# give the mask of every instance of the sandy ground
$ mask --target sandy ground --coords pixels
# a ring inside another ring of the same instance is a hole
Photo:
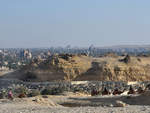
[[[150,113],[150,99],[146,97],[148,96],[146,95],[138,96],[100,96],[94,97],[79,95],[74,95],[68,94],[70,95],[52,96],[39,96],[30,98],[18,99],[14,99],[13,101],[5,99],[1,100],[0,101],[0,113]],[[125,107],[116,107],[112,105],[115,105],[116,100],[119,100],[127,104],[126,105]]]
[[[149,113],[150,111],[150,107],[148,106],[130,106],[122,108],[104,107],[81,107],[73,108],[57,107],[52,107],[36,106],[22,105],[18,105],[6,104],[8,105],[4,105],[0,106],[0,113]]]

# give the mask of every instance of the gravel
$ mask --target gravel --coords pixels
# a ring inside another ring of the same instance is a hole
[[[72,96],[48,96],[48,98],[42,98],[42,96],[38,96],[36,97],[21,99],[14,99],[13,101],[5,99],[1,100],[0,101],[0,113],[150,113],[150,102],[148,98],[150,96],[145,96],[144,98],[138,97],[140,96],[129,98],[131,99],[126,99],[130,102],[125,101],[126,97],[118,96],[106,96],[90,97]],[[59,105],[59,103],[64,103],[62,102],[75,103],[81,103],[87,106],[81,106],[83,107],[78,106],[78,107],[73,106],[67,107],[62,106],[62,104]],[[125,102],[127,102],[127,106],[119,107],[113,107],[113,101],[114,102],[119,99],[120,101],[121,99]],[[92,103],[97,103],[98,105],[105,104],[112,104],[112,106],[108,107],[109,106],[95,106],[93,107],[89,106],[91,104],[94,104]],[[147,104],[145,98],[145,97],[147,98]],[[39,101],[32,101],[34,100],[38,99],[37,100]],[[88,106],[87,104],[88,102],[89,104]],[[143,104],[142,102],[143,100]]]
[[[39,107],[31,106],[17,106],[4,105],[0,106],[0,113],[149,113],[150,111],[150,106],[136,106],[120,107],[73,107],[69,108],[65,107],[49,107],[37,106]]]

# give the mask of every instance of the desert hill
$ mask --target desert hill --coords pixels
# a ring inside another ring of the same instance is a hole
[[[3,76],[2,78],[15,78],[20,79],[26,81],[58,81],[62,80],[69,81],[88,81],[92,80],[93,81],[97,80],[102,81],[145,81],[150,80],[150,57],[142,57],[144,56],[138,57],[132,57],[128,55],[126,56],[118,56],[108,55],[101,57],[96,58],[87,56],[85,55],[75,55],[65,54],[62,54],[58,55],[54,55],[50,57],[45,60],[41,60],[37,59],[31,62],[30,64],[23,67],[19,70],[15,72],[15,74]]]

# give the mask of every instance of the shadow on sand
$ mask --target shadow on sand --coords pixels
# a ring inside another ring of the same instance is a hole
[[[147,96],[140,95],[136,95],[136,96],[131,95],[129,96],[115,96],[99,97],[101,96],[97,97],[93,97],[81,98],[69,98],[69,101],[61,104],[62,105],[66,107],[74,107],[89,106],[93,107],[100,106],[106,106],[111,104],[114,105],[118,100],[123,102],[129,105],[150,105],[150,98]]]

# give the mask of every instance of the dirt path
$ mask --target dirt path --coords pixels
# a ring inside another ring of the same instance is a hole
[[[43,106],[39,106],[23,104],[16,104],[12,103],[8,104],[9,103],[1,105],[0,106],[0,113],[149,113],[150,109],[150,107],[148,106],[130,106],[122,108],[118,107],[119,108],[109,107],[75,107],[71,108],[61,107],[53,107]]]
[[[142,103],[142,98],[138,101],[137,100],[139,97],[131,97],[126,99],[126,97],[118,96],[114,97],[108,96],[101,97],[103,96],[94,97],[84,96],[76,96],[73,95],[69,96],[46,96],[44,97],[40,96],[31,98],[19,99],[14,99],[13,101],[7,100],[0,100],[0,113],[149,113],[150,111],[150,107],[149,105],[150,103],[147,103],[146,102]],[[103,103],[104,105],[108,104],[112,104],[117,100],[121,100],[122,98],[122,101],[127,102],[128,99],[130,99],[129,101],[125,107],[112,107],[104,106],[102,107]],[[62,103],[66,103],[70,104],[73,103],[80,106],[76,106],[66,107],[62,106]],[[96,103],[99,106],[95,106]],[[140,106],[140,102],[139,101],[141,101],[141,105]],[[134,101],[135,99],[136,99],[136,101]],[[143,105],[142,104],[146,103]]]

